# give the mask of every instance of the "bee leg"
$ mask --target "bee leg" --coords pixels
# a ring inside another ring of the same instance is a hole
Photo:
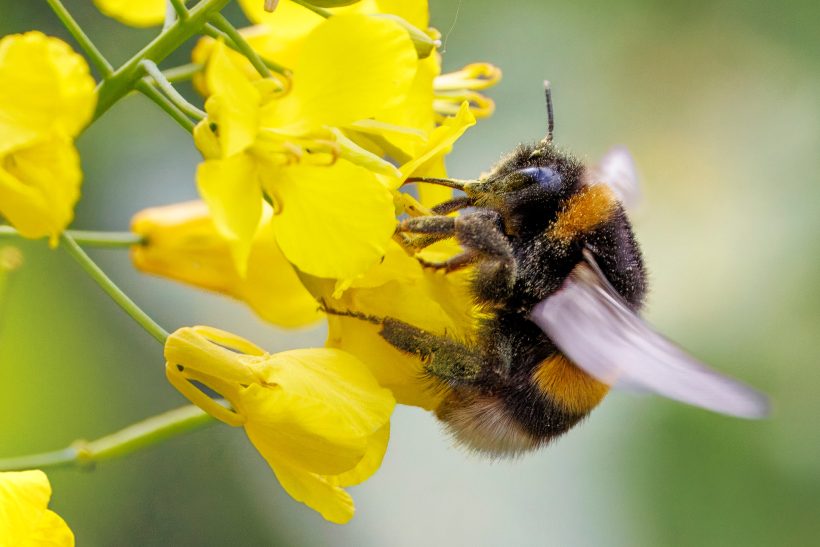
[[[394,234],[394,240],[396,240],[409,255],[413,256],[417,252],[437,242],[447,238],[448,236],[432,234],[425,234],[413,236],[406,233],[398,232]]]
[[[474,205],[472,197],[462,196],[440,203],[432,208],[433,213],[440,215],[447,215],[458,210]]]
[[[504,303],[512,293],[517,273],[517,269],[512,247],[501,229],[500,219],[497,213],[490,211],[477,211],[454,219],[454,236],[466,251],[440,263],[430,263],[419,260],[426,267],[443,269],[448,272],[476,263],[476,273],[473,284],[477,299],[483,303]]]
[[[424,363],[425,372],[430,375],[451,385],[461,385],[468,384],[475,380],[482,369],[484,358],[483,354],[478,350],[445,337],[431,333],[399,320],[388,317],[383,319],[381,335],[387,342],[399,350],[417,357]]]
[[[400,222],[397,228],[397,232],[402,233],[408,233],[436,235],[442,238],[450,237],[455,234],[457,217],[439,216],[426,216],[420,217],[409,218]]]

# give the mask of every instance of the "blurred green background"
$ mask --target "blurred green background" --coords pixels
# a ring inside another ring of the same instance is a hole
[[[217,425],[88,472],[70,469],[49,472],[54,491],[52,505],[71,525],[81,546],[138,545],[396,545],[810,545],[820,535],[820,287],[820,164],[820,5],[815,1],[662,1],[592,2],[433,0],[433,24],[446,35],[445,70],[481,59],[502,67],[504,81],[490,92],[497,104],[496,115],[479,123],[457,144],[449,163],[452,176],[473,178],[519,141],[539,139],[546,130],[541,81],[549,77],[554,87],[557,141],[592,162],[614,144],[627,144],[638,162],[646,197],[634,220],[653,281],[647,317],[660,329],[712,365],[768,391],[774,402],[773,418],[759,423],[731,419],[657,398],[615,392],[586,423],[547,449],[517,460],[489,463],[454,448],[431,416],[415,408],[398,408],[385,465],[369,482],[352,490],[359,511],[350,525],[337,527],[288,497],[240,431]],[[24,242],[24,266],[11,275],[0,305],[0,457],[60,448],[77,438],[94,438],[139,419],[186,402],[164,380],[161,347],[126,317],[61,250],[49,251],[43,242]],[[147,100],[135,96],[119,103],[79,139],[86,180],[74,228],[124,230],[137,209],[194,197],[193,171],[199,158],[186,134]],[[182,325],[209,324],[239,333],[270,350],[322,344],[322,328],[294,333],[268,327],[237,303],[133,272],[124,251],[92,251],[94,257],[131,296],[170,330]],[[88,0],[64,2],[110,60],[122,63],[156,32],[130,29],[99,15]],[[45,3],[0,0],[0,34],[36,29],[67,37]],[[187,62],[182,51],[165,66]],[[227,12],[239,24],[241,15],[233,5]]]

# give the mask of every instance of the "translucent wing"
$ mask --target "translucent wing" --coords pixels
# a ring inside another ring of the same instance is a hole
[[[606,153],[597,166],[587,170],[587,184],[606,184],[613,190],[625,209],[634,209],[640,201],[641,195],[638,175],[634,160],[626,148],[622,146],[617,146],[612,148]]]
[[[768,402],[764,395],[736,381],[711,370],[652,329],[630,309],[606,279],[588,249],[585,253],[586,260],[576,267],[560,290],[534,307],[530,317],[551,339],[562,352],[586,372],[607,384],[640,387],[673,399],[725,414],[747,418],[759,418],[768,414]]]

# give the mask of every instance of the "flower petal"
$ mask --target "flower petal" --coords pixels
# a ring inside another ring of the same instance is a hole
[[[475,118],[471,112],[468,103],[463,102],[456,116],[445,119],[441,126],[434,130],[424,148],[414,159],[401,166],[400,170],[405,178],[425,168],[425,165],[445,155],[450,152],[455,141],[470,127],[475,124]]]
[[[240,154],[223,160],[207,160],[199,165],[197,172],[197,185],[201,196],[208,205],[218,231],[229,243],[236,267],[241,277],[247,272],[247,262],[253,239],[258,227],[262,214],[262,195],[257,176],[256,164],[247,154]]]
[[[5,545],[50,545],[64,547],[74,546],[74,536],[64,521],[54,513],[48,510],[47,506],[51,495],[51,488],[45,473],[39,470],[0,473],[0,533]]]
[[[339,474],[354,468],[364,456],[371,436],[389,421],[395,402],[389,391],[380,387],[367,367],[351,354],[334,349],[289,350],[271,356],[266,360],[265,385],[252,385],[242,392],[238,410],[247,417],[246,431],[251,440],[260,452],[269,462],[280,461],[321,474]]]
[[[334,278],[352,278],[363,272],[383,255],[395,227],[394,207],[391,194],[370,171],[340,159],[331,167],[297,165],[279,170],[275,179],[265,181],[265,189],[275,197],[277,207],[273,222],[277,240],[285,256],[301,270],[319,277]]]
[[[0,211],[23,236],[34,238],[50,236],[54,245],[60,233],[73,220],[73,208],[79,197],[79,190],[82,176],[79,155],[71,142],[64,138],[54,138],[20,150],[1,159],[0,168]]]
[[[375,473],[381,465],[388,445],[390,433],[390,424],[387,423],[369,438],[365,454],[356,467],[349,471],[338,475],[324,477],[330,484],[343,487],[351,486],[363,483]]]
[[[228,157],[243,151],[255,141],[259,126],[259,109],[261,94],[239,67],[227,56],[225,44],[217,41],[209,61],[206,74],[207,85],[212,94],[205,105],[209,120],[217,125],[218,136],[221,144],[223,157]]]
[[[347,523],[353,516],[355,509],[353,501],[349,494],[339,487],[331,484],[326,478],[314,473],[311,473],[280,463],[270,465],[277,478],[287,493],[296,500],[319,512],[326,520],[338,524]]]
[[[312,31],[305,40],[301,54],[294,70],[293,90],[288,97],[272,102],[263,125],[274,127],[288,125],[294,132],[304,132],[324,126],[343,126],[361,119],[372,117],[401,103],[407,94],[416,72],[417,60],[415,50],[406,31],[395,22],[356,14],[342,14],[326,20]]]
[[[120,22],[135,27],[147,27],[157,25],[164,21],[167,4],[167,0],[94,0],[94,2],[100,10],[104,14],[115,19]]]
[[[31,143],[36,140],[54,135],[70,138],[76,136],[90,119],[96,103],[95,84],[85,60],[64,42],[56,38],[48,37],[39,32],[30,32],[20,35],[9,35],[0,39],[0,131],[0,154]]]

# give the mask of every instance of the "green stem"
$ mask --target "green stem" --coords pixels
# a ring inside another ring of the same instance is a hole
[[[259,74],[264,78],[270,77],[270,71],[272,70],[284,76],[290,76],[291,72],[289,69],[270,61],[261,58],[237,29],[220,13],[215,13],[209,18],[214,27],[223,34],[229,46],[248,58],[248,59]]]
[[[177,66],[163,71],[164,77],[171,83],[175,83],[189,80],[203,69],[203,65],[198,63],[188,63],[188,64]]]
[[[113,68],[111,65],[84,32],[65,7],[60,0],[47,0],[49,5],[60,20],[87,55],[100,73],[103,78],[107,78],[113,74]]]
[[[76,441],[66,448],[50,452],[12,458],[0,459],[0,471],[50,468],[72,466],[87,466],[105,460],[129,454],[176,436],[216,423],[212,417],[194,405],[188,405],[158,415],[136,423],[114,433],[93,441]]]
[[[167,113],[182,127],[188,132],[192,133],[196,124],[188,118],[173,102],[160,92],[152,85],[141,79],[135,86],[143,94],[154,102]]]
[[[185,5],[184,0],[171,0],[171,4],[173,8],[176,13],[178,18],[183,20],[188,17],[188,11]]]
[[[79,244],[101,248],[129,248],[136,245],[140,245],[145,243],[145,239],[141,235],[131,232],[114,232],[81,230],[70,230],[66,232]]]
[[[145,243],[144,239],[141,235],[130,232],[116,232],[100,231],[78,230],[67,230],[66,232],[77,244],[105,248],[128,248],[132,246]],[[0,226],[0,237],[7,236],[20,236],[19,232],[11,226]]]
[[[314,5],[307,1],[303,0],[292,0],[293,2],[302,6],[325,18],[328,18],[332,16],[331,12],[320,7]]]
[[[159,342],[164,345],[169,334],[130,299],[97,265],[79,246],[70,235],[64,232],[61,237],[64,247],[67,251],[112,299],[141,326]]]
[[[123,65],[119,68],[98,87],[98,101],[94,118],[98,118],[114,104],[131,90],[142,75],[140,63],[146,59],[159,63],[191,37],[201,30],[211,14],[222,9],[230,0],[202,0],[189,11],[186,19],[179,19],[172,25],[163,31],[152,41]]]
[[[184,113],[198,120],[200,120],[206,117],[206,113],[189,102],[179,93],[165,77],[154,62],[149,60],[143,60],[141,64],[146,73],[151,77],[159,88],[172,103]]]
[[[203,28],[203,33],[215,39],[223,41],[227,46],[235,51],[240,52],[239,48],[228,35],[221,31],[211,24],[206,24]],[[283,76],[288,77],[292,76],[292,70],[276,63],[260,57],[260,58],[267,68]]]

